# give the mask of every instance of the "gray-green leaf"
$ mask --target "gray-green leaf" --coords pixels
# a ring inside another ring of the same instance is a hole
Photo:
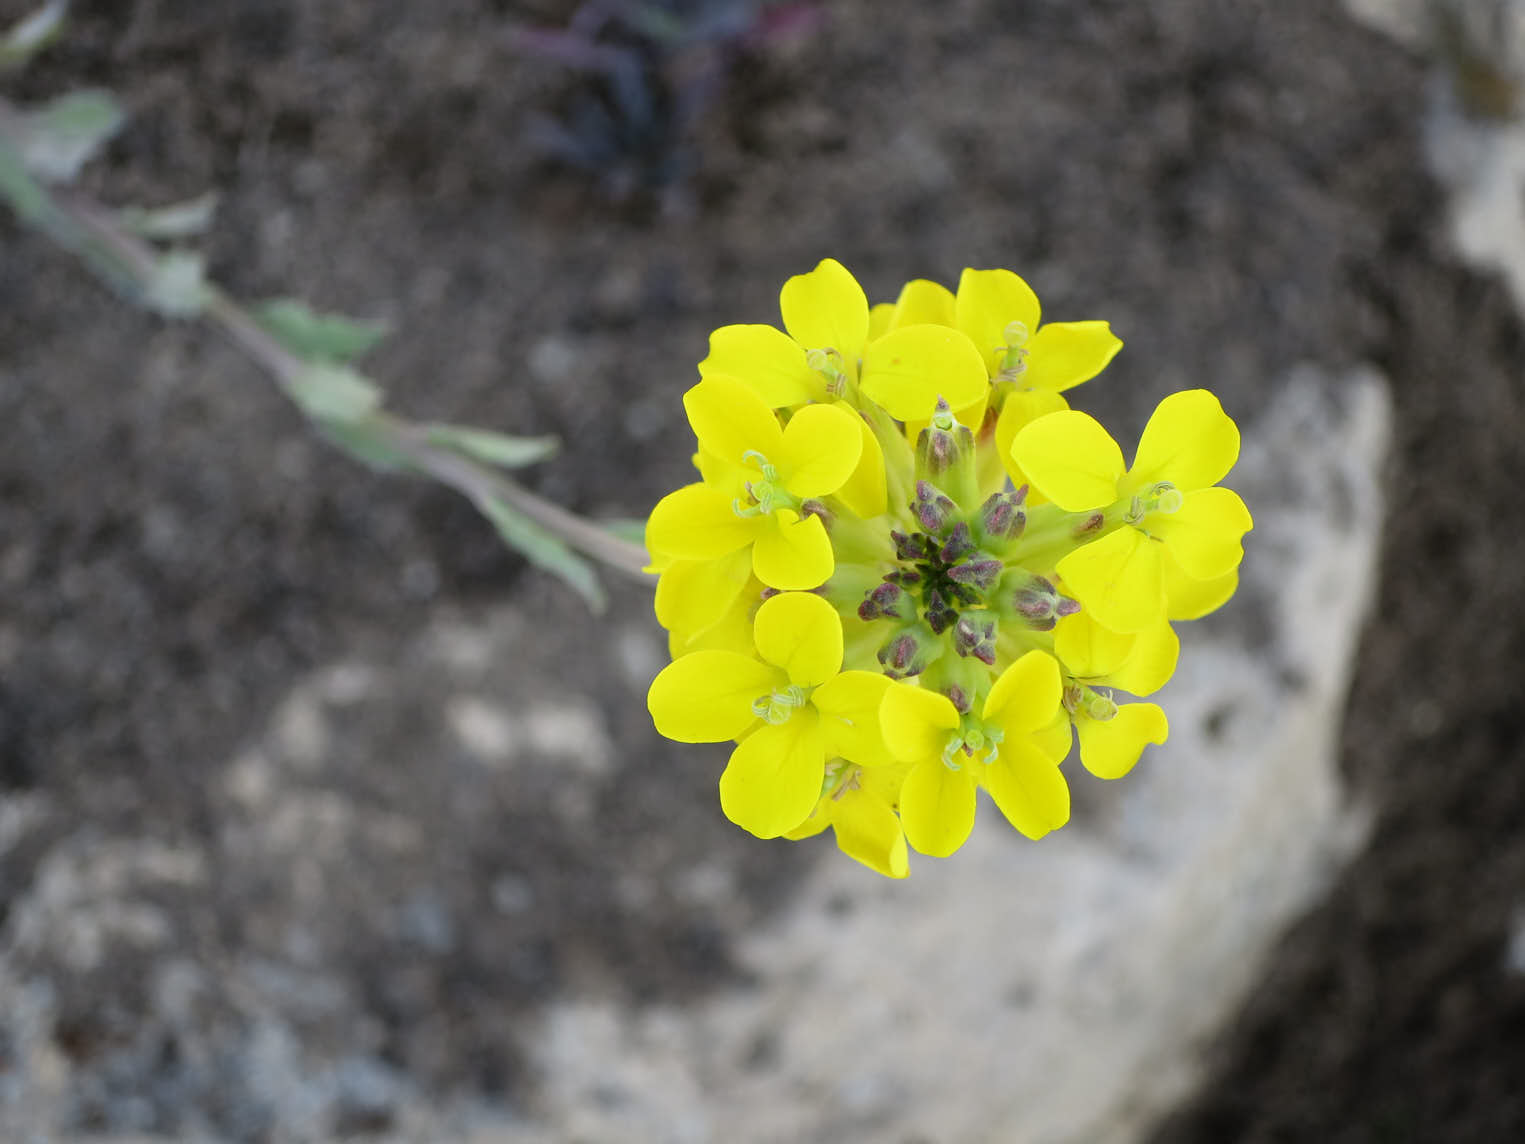
[[[0,39],[0,72],[19,67],[54,39],[61,28],[68,8],[68,0],[51,0],[47,4],[11,27]]]
[[[205,306],[210,294],[205,278],[205,258],[200,253],[188,250],[170,250],[157,259],[153,275],[145,284],[144,299],[149,307],[166,317],[185,318],[196,316]]]
[[[595,613],[602,613],[608,604],[606,594],[591,565],[548,530],[502,500],[494,498],[486,498],[478,502],[478,507],[494,526],[505,543],[519,551],[532,563],[557,576],[580,594]]]
[[[388,472],[396,472],[414,468],[413,462],[391,444],[390,436],[378,426],[374,419],[362,419],[351,423],[329,420],[316,423],[324,436],[333,444],[355,459],[373,469]]]
[[[338,315],[318,313],[298,299],[286,297],[269,300],[257,306],[254,311],[258,321],[291,352],[308,360],[338,364],[353,360],[371,348],[390,331],[385,321],[357,320]]]
[[[376,410],[381,402],[381,390],[373,382],[345,366],[314,361],[287,382],[287,392],[311,419],[324,423],[352,425]]]
[[[544,460],[555,454],[559,448],[559,440],[553,436],[520,437],[474,428],[432,422],[424,427],[430,444],[450,449],[479,461],[507,468],[518,468]]]
[[[29,113],[21,146],[22,159],[29,171],[45,182],[66,183],[73,179],[85,163],[94,157],[125,121],[125,114],[111,93],[103,90],[83,90],[64,95]]]
[[[125,228],[142,237],[154,240],[165,240],[189,238],[203,234],[211,224],[217,202],[216,192],[208,192],[192,199],[158,208],[123,207],[117,215]]]

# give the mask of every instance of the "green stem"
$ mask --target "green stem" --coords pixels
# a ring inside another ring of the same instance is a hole
[[[643,570],[650,561],[644,549],[610,534],[596,523],[579,516],[542,497],[490,467],[428,441],[428,428],[388,412],[374,414],[374,425],[382,443],[406,459],[414,468],[464,495],[480,507],[494,500],[506,502],[577,550],[634,579],[653,583]],[[95,273],[135,298],[143,298],[155,279],[159,263],[151,247],[119,226],[115,215],[80,193],[27,179],[15,186],[0,180],[0,197],[10,202],[22,220],[86,262]],[[201,314],[269,375],[288,397],[308,363],[281,344],[243,306],[221,289],[209,284]],[[13,106],[0,97],[0,147],[19,153],[14,145],[21,120]]]

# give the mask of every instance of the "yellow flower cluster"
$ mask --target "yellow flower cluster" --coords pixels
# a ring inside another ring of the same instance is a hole
[[[651,512],[646,537],[657,570],[656,615],[668,632],[673,661],[652,683],[647,704],[660,733],[679,742],[736,742],[719,784],[723,812],[758,837],[804,838],[831,827],[843,852],[892,878],[908,874],[907,844],[926,855],[951,855],[971,833],[980,787],[1020,833],[1036,839],[1068,821],[1071,795],[1060,766],[1078,738],[1080,765],[1101,778],[1119,777],[1168,732],[1163,710],[1145,701],[1174,671],[1179,645],[1171,623],[1202,617],[1232,595],[1251,517],[1237,494],[1218,485],[1238,457],[1239,431],[1207,390],[1173,393],[1155,409],[1129,467],[1117,443],[1092,417],[1069,408],[1063,392],[1099,374],[1122,345],[1103,321],[1041,323],[1039,301],[1023,279],[1006,270],[965,270],[955,292],[927,280],[909,282],[895,303],[871,307],[857,281],[829,259],[782,288],[783,327],[738,324],[717,330],[684,405],[696,439],[699,480],[664,497]]]

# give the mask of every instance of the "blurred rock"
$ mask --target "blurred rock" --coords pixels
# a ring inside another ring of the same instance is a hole
[[[1359,631],[1370,601],[1382,510],[1379,480],[1389,430],[1386,385],[1368,371],[1336,380],[1304,368],[1282,381],[1269,416],[1245,433],[1245,455],[1232,481],[1257,513],[1242,598],[1187,639],[1181,670],[1164,698],[1173,732],[1126,780],[1102,789],[1072,766],[1081,808],[1073,825],[1035,846],[1018,840],[987,807],[970,845],[948,862],[914,859],[910,881],[892,884],[841,860],[822,861],[779,922],[738,938],[755,983],[683,1008],[629,1008],[579,999],[553,1004],[532,1042],[546,1132],[504,1138],[855,1142],[891,1139],[1107,1142],[1134,1139],[1201,1076],[1197,1047],[1236,1007],[1263,970],[1263,951],[1309,905],[1364,836],[1366,815],[1343,800],[1337,768],[1339,721]]]

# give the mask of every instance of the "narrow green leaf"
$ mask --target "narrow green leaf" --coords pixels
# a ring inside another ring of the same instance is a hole
[[[602,613],[608,604],[606,594],[591,565],[545,528],[500,499],[489,498],[478,502],[478,507],[494,526],[505,543],[520,552],[532,563],[557,576],[581,595],[594,613]]]
[[[336,425],[353,425],[377,409],[381,401],[381,389],[367,378],[342,365],[313,362],[287,383],[287,392],[309,417],[318,422]]]
[[[166,317],[179,318],[193,317],[200,313],[211,295],[205,277],[205,259],[199,252],[185,250],[170,250],[157,259],[153,276],[145,283],[143,299],[147,306]]]
[[[0,139],[0,197],[4,198],[23,222],[34,224],[47,216],[50,211],[51,203],[46,189],[29,174],[20,155],[7,144],[5,140]]]
[[[349,423],[330,420],[316,422],[321,433],[335,446],[372,469],[385,472],[401,472],[415,467],[407,456],[393,447],[382,429],[372,421],[363,418]]]
[[[63,24],[69,0],[51,0],[47,4],[14,25],[0,39],[0,72],[20,67],[55,38]]]
[[[521,437],[468,427],[431,423],[424,427],[430,444],[450,449],[479,461],[508,468],[518,468],[544,460],[556,453],[559,448],[559,440],[553,436]]]
[[[66,94],[27,114],[21,149],[22,158],[28,170],[44,182],[66,183],[73,179],[86,162],[93,158],[125,122],[125,115],[112,93],[102,90],[83,90]]]
[[[265,301],[253,309],[256,319],[292,352],[311,361],[341,364],[355,359],[370,349],[390,331],[386,322],[373,320],[357,320],[341,316],[316,312],[299,299],[284,297]]]
[[[212,221],[217,203],[216,192],[208,192],[189,200],[159,208],[124,207],[117,213],[122,225],[128,230],[144,238],[155,240],[168,240],[195,237],[205,233]]]

